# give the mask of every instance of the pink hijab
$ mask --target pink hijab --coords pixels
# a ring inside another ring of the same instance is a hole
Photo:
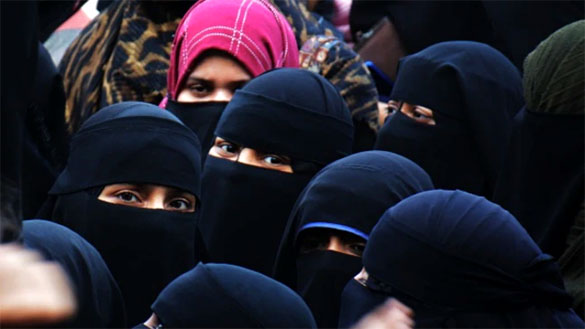
[[[299,67],[299,61],[298,47],[292,29],[284,16],[268,2],[264,0],[201,0],[192,6],[183,18],[177,29],[173,43],[167,81],[168,92],[160,107],[165,107],[167,102],[167,96],[174,101],[193,68],[193,64],[204,51],[213,49],[227,52],[239,61],[254,77],[273,68],[284,67]]]

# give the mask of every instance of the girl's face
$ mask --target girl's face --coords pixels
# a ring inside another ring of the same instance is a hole
[[[177,102],[183,103],[206,102],[214,101],[219,102],[229,102],[233,96],[236,90],[244,86],[252,77],[242,65],[228,55],[212,54],[204,58],[193,70],[187,79],[182,90],[178,93]]]
[[[196,199],[194,195],[188,192],[183,191],[176,188],[158,185],[146,184],[137,184],[124,183],[120,184],[113,184],[105,186],[98,197],[99,200],[110,203],[115,204],[141,208],[156,209],[181,212],[194,212],[196,208]]]
[[[213,147],[209,150],[209,155],[215,157],[241,163],[252,166],[289,173],[293,173],[291,165],[291,160],[289,157],[280,155],[267,153],[235,144],[220,137],[216,137]]]

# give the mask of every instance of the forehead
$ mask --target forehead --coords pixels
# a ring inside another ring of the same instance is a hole
[[[216,54],[205,57],[197,64],[189,76],[189,78],[219,81],[235,81],[250,80],[252,77],[243,66],[236,59]]]

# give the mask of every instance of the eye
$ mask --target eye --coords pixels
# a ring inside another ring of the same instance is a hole
[[[308,253],[317,250],[326,250],[328,246],[328,240],[317,238],[319,237],[307,237],[302,243],[300,247],[300,252],[303,253]]]
[[[202,82],[194,82],[190,84],[187,87],[193,94],[198,95],[206,94],[211,92],[213,88],[210,84]]]
[[[400,103],[392,100],[388,102],[386,109],[388,116],[390,116],[397,112],[398,111],[400,107]]]
[[[191,203],[187,200],[181,198],[179,199],[175,199],[170,201],[168,205],[169,205],[169,207],[173,209],[182,211],[186,211],[191,209]]]
[[[265,157],[264,155],[263,161],[271,165],[288,165],[290,164],[290,160],[287,158],[282,156],[272,155],[266,155]]]
[[[419,122],[430,125],[435,125],[436,123],[433,117],[433,111],[429,109],[423,108],[416,106],[412,112],[412,118]]]
[[[137,203],[141,202],[139,196],[136,194],[132,192],[128,191],[121,191],[115,195],[116,197],[124,202],[131,203]]]
[[[350,251],[354,254],[361,257],[362,256],[365,249],[365,244],[361,243],[352,243],[354,244],[350,244],[349,247]]]
[[[228,156],[232,156],[238,153],[240,149],[240,147],[235,144],[225,141],[223,141],[219,143],[215,146],[219,148],[221,153]]]

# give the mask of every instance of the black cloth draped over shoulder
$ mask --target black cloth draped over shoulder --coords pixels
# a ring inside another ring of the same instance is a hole
[[[403,58],[400,62],[397,79],[392,92],[391,99],[432,109],[436,125],[430,125],[416,121],[399,111],[388,118],[378,136],[375,148],[395,152],[412,160],[428,172],[437,188],[460,189],[490,198],[493,193],[508,139],[512,117],[523,105],[521,78],[519,72],[506,57],[488,45],[475,42],[455,41],[436,44],[418,53]]]
[[[367,240],[371,230],[388,207],[411,195],[434,188],[430,178],[418,165],[399,155],[383,151],[368,151],[352,155],[329,164],[314,177],[300,195],[291,213],[277,259],[274,277],[299,292],[311,308],[319,327],[336,327],[341,293],[346,283],[362,269],[361,258],[330,251],[313,251],[303,255],[299,255],[300,234],[315,229],[325,229],[350,233]]]
[[[152,309],[158,318],[163,327],[176,328],[316,328],[315,323],[309,309],[300,297],[286,286],[262,274],[237,266],[225,264],[199,263],[196,267],[180,276],[168,285],[160,294],[152,305]]]
[[[543,253],[513,216],[499,206],[483,198],[461,191],[434,190],[420,193],[404,200],[388,210],[373,229],[363,257],[365,268],[369,275],[365,287],[358,284],[348,285],[344,294],[341,319],[346,325],[358,319],[343,319],[345,310],[351,311],[370,298],[378,298],[373,293],[396,297],[414,310],[417,327],[444,327],[527,328],[567,328],[582,327],[583,323],[570,307],[571,299],[565,291],[558,267],[551,256]],[[354,293],[354,289],[361,289],[361,293]]]
[[[50,191],[55,201],[51,219],[68,226],[92,243],[103,256],[119,285],[125,300],[129,323],[135,323],[148,318],[149,306],[165,285],[196,264],[197,256],[195,236],[198,210],[194,213],[139,208],[109,203],[97,199],[105,185],[121,183],[150,184],[168,186],[193,194],[197,200],[196,208],[200,208],[200,179],[201,169],[200,146],[196,135],[171,113],[153,105],[139,102],[128,102],[115,104],[103,109],[88,119],[73,137],[67,165]]]
[[[349,111],[343,99],[333,85],[322,77],[309,71],[297,69],[277,69],[262,74],[237,91],[220,118],[215,135],[239,146],[254,149],[264,153],[290,157],[293,173],[289,173],[256,167],[211,156],[206,159],[202,179],[202,193],[203,207],[199,227],[207,254],[206,261],[223,262],[242,266],[270,275],[288,216],[298,195],[313,175],[327,164],[351,153],[353,140],[353,126]]]
[[[78,234],[58,224],[42,220],[25,220],[23,224],[22,239],[25,246],[38,251],[47,259],[58,262],[64,269],[71,281],[77,302],[77,314],[65,323],[60,323],[57,327],[78,328],[119,328],[125,326],[124,304],[119,288],[104,261],[96,249]]]

